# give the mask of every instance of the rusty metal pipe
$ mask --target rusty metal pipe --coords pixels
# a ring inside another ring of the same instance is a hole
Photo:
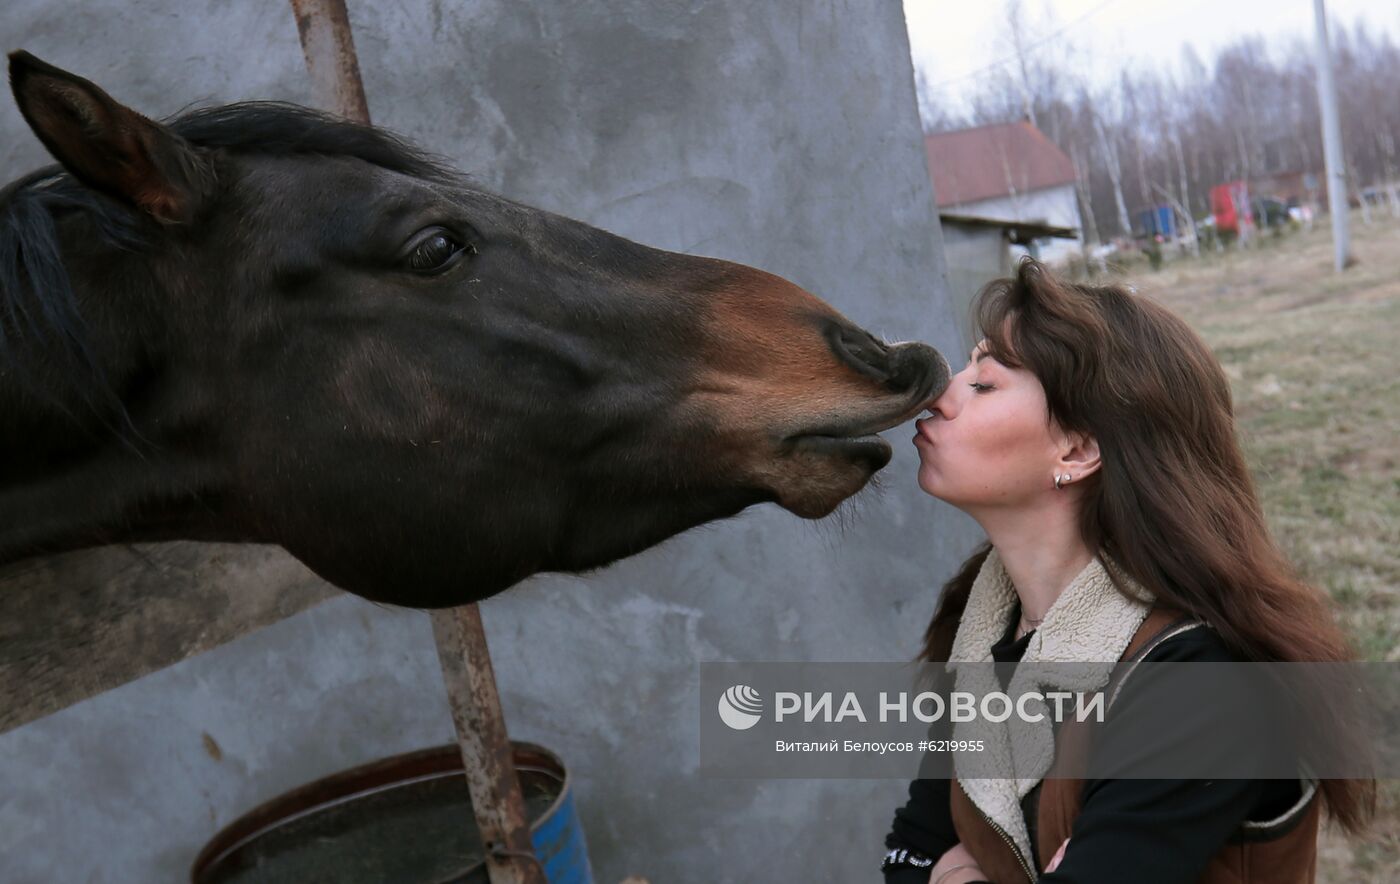
[[[348,119],[368,124],[370,119],[347,11],[344,0],[291,0],[302,47],[313,86],[313,100],[317,106],[334,112]]]
[[[478,828],[487,852],[491,884],[547,884],[544,872],[534,854],[522,795],[514,763],[479,608],[476,604],[432,612],[432,624]]]

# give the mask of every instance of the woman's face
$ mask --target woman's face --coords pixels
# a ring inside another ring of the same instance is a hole
[[[976,346],[966,367],[953,377],[945,391],[929,406],[930,416],[916,421],[915,445],[920,455],[919,486],[927,493],[965,510],[1004,506],[1018,506],[1054,488],[1054,478],[1064,440],[1049,421],[1045,392],[1040,382],[1029,370],[1008,368],[985,351],[985,339]]]

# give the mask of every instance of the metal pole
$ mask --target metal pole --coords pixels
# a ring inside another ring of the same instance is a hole
[[[1348,189],[1336,93],[1335,79],[1330,49],[1324,0],[1314,0],[1317,46],[1318,90],[1321,109],[1323,144],[1329,207],[1334,241],[1334,268],[1339,272],[1354,263],[1350,248],[1348,205]]]
[[[302,47],[313,86],[313,99],[317,106],[330,110],[348,119],[368,123],[370,118],[353,41],[353,37],[344,0],[291,0]]]
[[[492,884],[546,884],[546,877],[534,853],[524,803],[503,716],[479,608],[476,604],[432,612],[433,629],[480,837],[487,850],[488,871]]]
[[[491,884],[548,884],[544,871],[534,852],[526,813],[479,609],[476,604],[432,612],[433,629],[479,835],[486,850],[486,863]],[[369,125],[370,118],[344,0],[291,0],[317,104],[346,118]]]

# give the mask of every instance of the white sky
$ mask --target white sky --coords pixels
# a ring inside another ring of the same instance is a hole
[[[1047,45],[1054,44],[1057,29],[1064,29],[1063,37],[1086,47],[1085,71],[1093,80],[1111,76],[1125,61],[1176,68],[1183,45],[1191,43],[1208,66],[1219,47],[1245,35],[1260,34],[1273,45],[1290,35],[1313,37],[1314,0],[1023,0],[1023,17],[1030,22],[1045,21],[1048,7],[1056,23],[1048,32],[1034,29],[1027,35],[1032,44],[1048,37]],[[963,95],[975,78],[975,73],[1012,55],[1011,47],[997,41],[1005,0],[903,0],[914,61],[923,71],[934,91],[953,108],[962,108]],[[1327,0],[1328,17],[1350,26],[1363,17],[1374,34],[1383,31],[1400,43],[1400,0]]]

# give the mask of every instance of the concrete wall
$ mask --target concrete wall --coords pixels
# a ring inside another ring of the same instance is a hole
[[[1050,225],[1068,227],[1080,232],[1080,237],[1074,240],[1048,238],[1039,241],[1039,257],[1046,262],[1058,261],[1083,249],[1082,226],[1074,184],[1065,185],[953,206],[944,206],[942,211],[991,218],[1042,222]],[[1017,249],[1016,254],[1025,254],[1025,249]]]
[[[900,4],[828,0],[573,0],[372,3],[350,0],[350,11],[373,117],[446,155],[501,192],[659,246],[740,260],[795,279],[873,330],[957,351]],[[512,735],[551,746],[572,766],[598,880],[611,883],[632,872],[659,882],[875,881],[882,836],[907,784],[896,781],[711,781],[696,776],[700,660],[908,660],[935,603],[936,588],[976,540],[971,523],[918,491],[908,428],[890,433],[898,452],[879,493],[867,492],[840,523],[807,524],[768,505],[686,535],[591,578],[538,577],[483,606]],[[203,841],[247,807],[307,780],[378,756],[450,740],[451,728],[426,616],[340,597],[0,736],[0,881],[177,882]],[[196,99],[310,98],[288,4],[190,0],[88,0],[82,4],[11,0],[0,11],[6,42],[86,75],[150,115],[165,115]],[[8,178],[45,161],[9,101],[0,104],[0,166]]]
[[[1008,275],[1011,269],[1011,248],[1004,230],[993,227],[965,225],[945,220],[942,229],[951,303],[953,308],[955,324],[962,335],[962,350],[956,360],[949,355],[950,363],[960,367],[976,344],[979,336],[973,331],[970,313],[971,303],[976,294],[990,280]]]

